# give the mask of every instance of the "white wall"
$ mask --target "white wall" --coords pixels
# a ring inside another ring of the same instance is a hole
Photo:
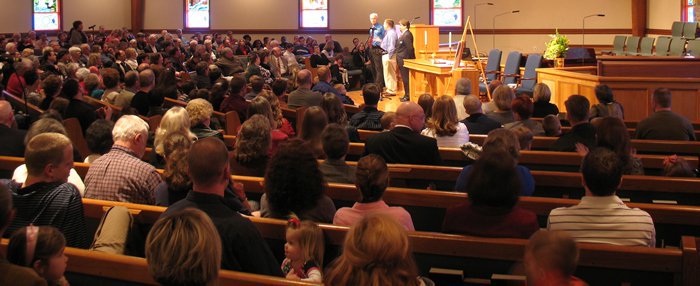
[[[648,9],[647,28],[652,29],[657,29],[670,30],[673,22],[681,20],[681,1],[673,0],[648,0]]]

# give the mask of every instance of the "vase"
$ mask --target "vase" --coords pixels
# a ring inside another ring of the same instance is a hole
[[[555,58],[554,65],[555,68],[563,68],[564,66],[565,58],[561,57],[557,57],[559,58]]]

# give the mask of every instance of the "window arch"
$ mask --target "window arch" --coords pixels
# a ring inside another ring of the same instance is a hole
[[[61,0],[32,0],[32,29],[38,31],[51,31],[60,30],[62,25],[61,18]]]

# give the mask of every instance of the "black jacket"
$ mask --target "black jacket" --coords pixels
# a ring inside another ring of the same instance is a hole
[[[467,128],[470,134],[488,134],[492,130],[502,127],[501,123],[498,122],[481,113],[475,113],[477,114],[472,114],[468,117],[461,121]]]
[[[415,164],[426,165],[440,165],[442,161],[439,153],[436,139],[421,135],[404,126],[399,126],[388,132],[383,132],[370,137],[365,144],[365,155],[370,154],[376,154],[382,156],[388,163]]]
[[[413,44],[414,38],[412,34],[409,30],[406,30],[399,39],[398,45],[396,49],[397,59],[414,59],[416,58]]]

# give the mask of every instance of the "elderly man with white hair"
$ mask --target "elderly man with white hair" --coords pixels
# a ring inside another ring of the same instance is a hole
[[[145,53],[155,53],[159,52],[157,44],[157,35],[155,34],[150,34],[147,39],[147,43],[143,50],[144,50]]]
[[[87,198],[143,204],[155,204],[154,190],[162,180],[154,167],[140,159],[144,155],[147,141],[149,128],[148,124],[137,116],[124,115],[116,123],[112,132],[114,143],[111,151],[100,157],[91,165],[85,178],[86,191],[84,196]]]

